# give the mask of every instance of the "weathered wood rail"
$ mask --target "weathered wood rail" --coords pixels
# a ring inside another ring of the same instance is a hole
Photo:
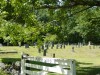
[[[21,75],[48,75],[49,72],[53,72],[58,74],[69,75],[76,75],[75,65],[75,61],[71,59],[66,59],[52,58],[48,58],[36,57],[32,57],[27,55],[23,55],[22,57],[21,64]],[[34,69],[37,69],[41,71],[34,71]]]

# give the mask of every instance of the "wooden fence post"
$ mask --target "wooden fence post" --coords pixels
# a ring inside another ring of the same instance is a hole
[[[75,64],[75,60],[70,60],[70,64],[71,74],[69,75],[76,75],[76,69]]]
[[[26,75],[25,72],[26,68],[25,65],[26,61],[25,58],[29,55],[27,54],[22,54],[21,61],[21,75]]]
[[[24,71],[25,69],[25,65],[24,67],[25,61],[23,57],[23,56],[22,54],[21,63],[21,75],[25,75]]]

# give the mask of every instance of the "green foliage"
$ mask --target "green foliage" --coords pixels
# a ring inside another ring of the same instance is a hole
[[[15,45],[19,42],[29,43],[34,42],[38,42],[38,40],[42,42],[47,41],[57,41],[61,42],[73,40],[75,39],[71,37],[77,36],[77,38],[81,39],[81,41],[82,43],[82,40],[91,41],[95,43],[100,42],[99,40],[100,36],[100,15],[100,7],[96,6],[92,7],[82,5],[82,3],[84,4],[83,0],[82,1],[80,1],[76,0],[74,1],[81,5],[79,5],[76,6],[72,8],[68,8],[64,9],[67,4],[68,6],[73,2],[69,0],[31,0],[0,0],[0,38],[7,42],[11,43]],[[93,4],[92,0],[89,4],[89,5]],[[48,9],[38,9],[40,8],[50,8]],[[95,38],[97,40],[92,40]],[[59,8],[61,9],[56,9]],[[81,4],[79,3],[81,2]],[[75,42],[74,40],[73,42]],[[77,42],[79,42],[78,40]],[[92,37],[94,38],[91,38]]]
[[[0,75],[9,75],[4,72],[0,70]]]
[[[47,35],[44,39],[45,42],[53,42],[58,41],[56,40],[57,36],[58,35],[55,35],[47,34]]]
[[[26,27],[25,26],[24,31],[23,35],[25,36],[23,36],[24,42],[28,43],[26,42],[30,43],[28,42],[32,41],[34,42],[37,38],[37,37],[39,34],[37,31],[37,27],[36,29],[33,25],[33,27]]]
[[[76,21],[77,25],[75,28],[75,31],[79,33],[83,38],[87,38],[85,40],[89,41],[89,40],[95,42],[97,42],[95,41],[97,40],[93,41],[93,39],[97,39],[99,37],[98,34],[99,36],[98,31],[100,30],[98,30],[100,27],[99,26],[100,24],[98,22],[100,19],[96,20],[98,19],[95,18],[100,17],[99,13],[100,11],[99,12],[100,9],[98,7],[94,7],[88,10],[78,14],[78,18],[77,16],[75,23]],[[93,21],[97,21],[95,23],[95,25]],[[99,9],[99,10],[98,11],[98,9]],[[93,37],[93,38],[92,39],[92,37]]]

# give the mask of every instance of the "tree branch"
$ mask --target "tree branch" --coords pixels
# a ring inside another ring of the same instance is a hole
[[[91,1],[89,0],[81,0],[83,1],[75,0],[70,0],[70,2],[66,5],[61,5],[63,6],[57,5],[54,6],[49,4],[44,4],[39,7],[36,8],[39,9],[46,9],[44,8],[53,9],[57,9],[61,8],[66,9],[64,8],[69,8],[80,5],[85,6],[100,6],[100,1],[98,0],[94,0],[96,1],[92,0]]]
[[[94,6],[89,6],[91,7],[88,7],[79,11],[78,11],[74,13],[69,16],[70,17],[76,14],[86,10],[93,7]]]

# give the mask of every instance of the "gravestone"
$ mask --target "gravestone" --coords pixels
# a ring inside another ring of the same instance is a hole
[[[78,46],[76,42],[75,46],[77,49]]]
[[[69,41],[67,45],[69,46],[69,44],[70,46]]]
[[[43,56],[46,56],[47,50],[48,49],[44,49]]]
[[[43,56],[46,56],[47,51],[47,47],[45,42],[44,45]]]
[[[64,50],[66,46],[64,43],[63,46]]]
[[[88,43],[89,47],[91,44],[90,40]]]
[[[36,46],[36,43],[33,43],[33,46]]]
[[[48,44],[46,42],[45,46],[48,50],[49,47]]]
[[[57,44],[56,47],[57,50],[59,48],[59,44]]]
[[[53,58],[55,58],[55,53],[53,53]]]
[[[18,46],[21,47],[21,42],[18,42]]]
[[[1,48],[3,46],[1,42],[0,45]]]
[[[51,44],[51,49],[53,49],[54,45],[53,41]]]
[[[93,44],[93,49],[95,49],[95,46]]]
[[[44,50],[44,46],[42,44],[41,49]]]
[[[49,45],[47,43],[47,49],[49,49]]]
[[[91,49],[91,46],[89,46],[89,49]]]
[[[73,45],[72,50],[72,52],[75,52],[74,47]]]
[[[53,49],[53,47],[55,46],[51,45],[51,49]]]
[[[80,48],[80,43],[78,43],[78,48]]]
[[[62,44],[60,44],[60,49],[62,49]]]
[[[41,48],[38,48],[38,53],[41,53]]]
[[[80,43],[80,47],[82,47],[82,43]]]
[[[29,48],[29,44],[25,44],[25,48]]]
[[[7,42],[7,46],[9,46],[9,42]]]

